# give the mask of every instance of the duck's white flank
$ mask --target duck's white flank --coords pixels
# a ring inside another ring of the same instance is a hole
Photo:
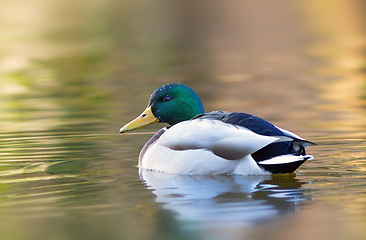
[[[200,119],[195,119],[188,121],[184,121],[173,126],[160,136],[160,138],[148,147],[139,164],[141,168],[171,173],[186,174],[199,174],[203,175],[218,174],[232,174],[253,175],[266,174],[268,173],[258,166],[250,154],[272,143],[282,141],[289,141],[288,137],[266,136],[257,134],[245,128],[224,123],[218,120]]]

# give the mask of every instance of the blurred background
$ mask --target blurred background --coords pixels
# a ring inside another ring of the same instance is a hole
[[[366,4],[360,0],[283,0],[171,1],[81,0],[77,1],[53,0],[1,0],[0,8],[0,239],[212,239],[212,228],[217,239],[254,239],[294,237],[298,239],[365,239],[366,193],[365,132],[366,128],[365,23]],[[183,83],[193,88],[201,98],[206,111],[219,110],[249,112],[319,144],[307,151],[316,158],[307,162],[293,175],[266,179],[244,180],[227,176],[214,179],[177,179],[165,176],[139,176],[136,166],[139,151],[152,134],[165,124],[156,124],[129,134],[119,135],[117,130],[144,110],[151,93],[157,88],[166,83]],[[214,189],[205,199],[186,189]],[[188,187],[181,192],[167,193],[167,189],[179,189],[183,185]],[[181,184],[168,186],[160,184],[167,179]],[[208,210],[200,215],[193,215],[202,207]],[[221,213],[209,215],[219,208]],[[238,212],[234,217],[227,213]]]

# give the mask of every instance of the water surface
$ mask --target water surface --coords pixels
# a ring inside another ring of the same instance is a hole
[[[364,6],[356,1],[341,3],[310,1],[301,1],[297,4],[284,0],[276,4],[271,1],[181,2],[166,2],[90,1],[86,2],[33,0],[28,3],[5,1],[0,3],[0,205],[0,239],[7,239],[241,239],[364,239],[366,219],[365,105]],[[131,133],[118,135],[119,128],[142,112],[152,91],[163,84],[177,82],[191,86],[201,97],[206,111],[216,110],[241,111],[255,114],[318,144],[307,151],[316,158],[307,162],[293,174],[262,177],[225,176],[183,176],[140,171],[135,167],[141,146],[164,124],[156,124]]]

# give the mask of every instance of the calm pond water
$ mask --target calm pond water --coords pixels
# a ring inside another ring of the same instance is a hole
[[[286,1],[174,1],[61,1],[31,0],[26,2],[5,0],[0,2],[0,239],[22,240],[121,239],[323,239],[365,239],[366,211],[366,146],[365,7],[360,1]],[[202,100],[206,111],[216,110],[241,111],[255,114],[318,144],[307,151],[316,158],[307,162],[293,174],[268,177],[218,176],[185,176],[139,171],[136,167],[139,152],[143,145],[163,124],[156,124],[131,133],[117,134],[120,127],[142,112],[152,91],[165,83],[182,82],[194,88]]]

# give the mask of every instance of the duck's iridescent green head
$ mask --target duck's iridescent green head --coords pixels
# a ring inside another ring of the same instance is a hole
[[[158,121],[168,123],[170,126],[180,122],[188,120],[196,116],[196,115],[204,113],[204,111],[201,100],[193,90],[187,86],[182,84],[169,84],[161,87],[154,91],[149,100],[148,106],[144,112],[134,120],[124,126],[120,129],[120,133],[127,131],[134,130]]]
[[[185,85],[181,84],[169,84],[161,87],[154,91],[150,98],[148,106],[151,106],[151,109],[154,116],[160,120],[160,122],[165,122],[171,125],[175,124],[182,121],[188,120],[196,116],[196,115],[204,113],[204,110],[201,101],[197,95],[192,89]]]

